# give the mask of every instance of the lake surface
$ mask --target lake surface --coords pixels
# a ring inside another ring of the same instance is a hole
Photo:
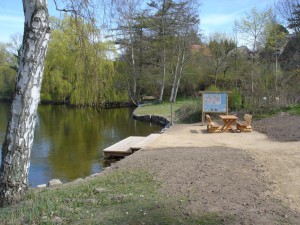
[[[63,182],[68,182],[81,177],[83,178],[90,175],[101,171],[104,166],[104,162],[102,150],[111,145],[129,136],[145,136],[160,131],[162,127],[157,125],[140,121],[134,120],[131,116],[133,109],[128,108],[114,109],[105,109],[98,111],[91,109],[78,109],[65,106],[51,105],[39,105],[35,131],[35,135],[34,142],[31,154],[31,164],[29,174],[29,184],[34,187],[40,184],[46,183],[50,180],[55,178],[59,179]],[[10,106],[9,104],[0,102],[0,141],[1,147],[4,140]]]

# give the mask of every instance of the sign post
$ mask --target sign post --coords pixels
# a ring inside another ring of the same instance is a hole
[[[204,91],[202,92],[202,125],[204,125],[204,117],[205,113],[226,113],[228,116],[228,93],[230,93],[231,92],[221,91]]]

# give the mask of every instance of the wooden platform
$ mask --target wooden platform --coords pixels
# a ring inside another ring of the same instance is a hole
[[[116,143],[103,150],[103,153],[105,158],[112,157],[123,157],[131,154],[138,150],[139,150],[144,147],[158,137],[161,134],[152,134],[146,137],[140,136],[131,136]]]
[[[152,142],[161,135],[159,134],[151,134],[149,135],[143,139],[141,141],[137,142],[130,147],[132,151],[135,151],[145,147]]]

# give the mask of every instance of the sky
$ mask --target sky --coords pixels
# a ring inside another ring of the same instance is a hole
[[[267,7],[271,7],[275,5],[278,0],[202,0],[202,4],[200,7],[200,29],[204,35],[208,35],[215,32],[224,33],[229,33],[227,34],[233,33],[233,29],[234,21],[244,17],[245,16],[245,12],[249,12],[253,7],[255,7],[260,10],[266,9]]]
[[[217,32],[224,33],[232,33],[234,21],[237,20],[245,15],[245,12],[249,11],[251,8],[256,7],[259,9],[264,9],[268,6],[272,6],[279,0],[201,0],[201,5],[199,9],[200,13],[200,25],[201,33],[207,36],[211,33]],[[11,35],[18,33],[23,33],[24,18],[23,11],[22,0],[0,0],[0,42],[9,42]],[[53,0],[48,0],[49,6],[49,12],[51,16],[58,15],[55,9],[54,5]]]

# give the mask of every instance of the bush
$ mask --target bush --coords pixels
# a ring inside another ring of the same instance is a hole
[[[235,109],[237,111],[241,109],[242,107],[242,97],[236,89],[235,88],[229,96],[229,108],[231,109]]]
[[[211,85],[204,90],[206,91],[219,91],[219,88],[215,85]]]
[[[193,123],[200,122],[201,120],[202,114],[202,110],[200,101],[192,101],[194,102],[190,102],[184,105],[176,111],[175,112],[176,117],[177,117],[179,122],[188,123]]]

